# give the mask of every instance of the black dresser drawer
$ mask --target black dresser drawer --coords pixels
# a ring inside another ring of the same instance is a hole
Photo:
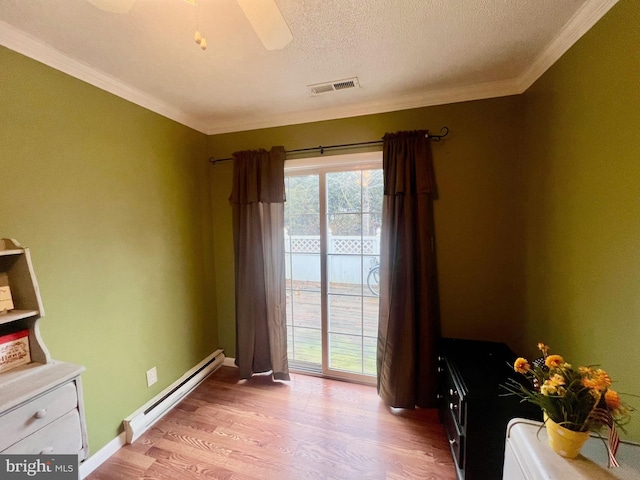
[[[504,457],[504,446],[507,422],[512,418],[519,417],[541,420],[540,409],[528,403],[521,403],[517,396],[504,396],[507,392],[500,386],[505,384],[508,378],[517,378],[511,366],[517,356],[503,343],[488,342],[454,339],[443,339],[440,346],[439,359],[439,380],[440,418],[445,428],[456,467],[458,478],[462,480],[501,480]]]
[[[453,457],[457,465],[463,465],[463,456],[465,439],[451,411],[442,413],[442,421],[445,427]]]
[[[441,397],[443,400],[444,406],[448,408],[454,420],[457,424],[457,428],[460,429],[465,425],[465,419],[464,404],[460,391],[462,387],[456,381],[453,375],[449,374],[450,375],[444,375],[443,380],[444,384],[441,393]],[[446,359],[441,356],[440,360],[444,367],[443,371],[452,372],[451,365],[448,364]]]

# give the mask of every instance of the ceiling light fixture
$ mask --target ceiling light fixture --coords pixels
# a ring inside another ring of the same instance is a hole
[[[202,50],[207,50],[207,45],[206,38],[201,35],[200,30],[200,19],[201,9],[200,4],[198,0],[185,0],[194,6],[195,16],[195,21],[196,27],[194,37],[195,43],[199,45]]]

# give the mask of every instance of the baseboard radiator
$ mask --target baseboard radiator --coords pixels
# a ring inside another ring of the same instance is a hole
[[[224,363],[225,357],[222,349],[218,349],[164,390],[123,421],[126,437],[126,443],[131,444],[181,400]]]

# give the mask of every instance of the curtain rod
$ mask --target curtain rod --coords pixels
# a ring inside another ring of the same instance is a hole
[[[325,150],[344,148],[354,148],[372,145],[382,144],[384,140],[375,140],[377,141],[360,142],[345,144],[334,145],[313,147],[290,150],[285,151],[285,154],[292,154],[315,151],[319,151],[323,155]],[[445,126],[440,129],[440,135],[436,135],[427,133],[425,136],[428,140],[438,142],[449,134],[449,128]],[[233,160],[233,157],[217,159],[210,157],[209,160],[212,165]]]

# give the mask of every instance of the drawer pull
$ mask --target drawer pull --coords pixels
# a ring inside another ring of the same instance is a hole
[[[47,410],[45,409],[41,409],[36,412],[34,416],[35,416],[36,419],[41,419],[45,417],[47,413]]]
[[[437,372],[440,373],[444,372],[444,369],[441,367],[437,367]]]
[[[40,453],[41,455],[45,454],[49,454],[53,453],[54,449],[53,447],[45,447]]]
[[[457,409],[458,405],[453,403],[449,403],[449,406],[450,410],[455,411]]]
[[[449,439],[450,446],[451,444],[452,446],[455,445],[456,441],[456,439]]]
[[[453,396],[455,392],[454,391],[451,387],[449,390],[449,395]]]

